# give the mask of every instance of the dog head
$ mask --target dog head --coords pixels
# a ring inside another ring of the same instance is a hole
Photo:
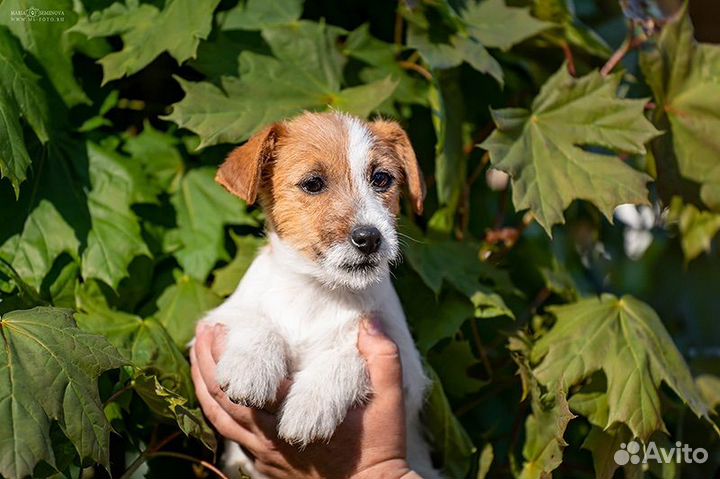
[[[269,221],[270,231],[278,236],[281,244],[272,247],[287,248],[299,260],[294,262],[325,284],[360,289],[381,280],[388,271],[389,265],[400,254],[395,226],[401,188],[406,186],[416,212],[422,212],[425,191],[421,172],[407,135],[397,123],[383,120],[368,122],[338,113],[305,113],[293,119],[267,127],[231,153],[219,170],[216,179],[220,184],[250,204],[259,199]]]

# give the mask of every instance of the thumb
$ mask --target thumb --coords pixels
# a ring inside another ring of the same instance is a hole
[[[397,345],[380,330],[378,319],[363,319],[358,338],[358,350],[367,362],[368,372],[373,391],[376,398],[383,398],[394,401],[398,400],[402,403],[403,396],[402,367]]]

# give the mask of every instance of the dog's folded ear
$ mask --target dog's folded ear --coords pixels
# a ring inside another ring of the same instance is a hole
[[[400,162],[405,174],[405,180],[415,212],[421,214],[423,210],[423,204],[426,192],[424,179],[408,136],[404,130],[397,122],[384,120],[376,120],[370,123],[370,128],[379,140],[383,143],[383,147],[389,149]]]
[[[273,124],[257,133],[244,144],[231,152],[223,164],[219,167],[215,180],[229,191],[244,200],[249,204],[253,204],[256,200],[261,181],[263,168],[272,160],[276,143],[280,135],[281,125]]]

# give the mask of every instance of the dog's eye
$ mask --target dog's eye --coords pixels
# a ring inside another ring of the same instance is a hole
[[[312,194],[317,194],[321,192],[325,189],[326,184],[323,178],[319,176],[313,176],[301,182],[299,186],[307,193]]]
[[[382,171],[377,171],[372,175],[371,182],[372,187],[378,191],[385,191],[392,185],[393,181],[393,177],[389,173]]]

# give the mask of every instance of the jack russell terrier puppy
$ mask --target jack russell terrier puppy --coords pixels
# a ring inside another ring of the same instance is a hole
[[[356,347],[361,317],[376,313],[385,333],[397,344],[402,362],[407,418],[407,459],[411,467],[425,479],[440,477],[432,465],[419,416],[429,383],[390,278],[390,264],[400,257],[396,227],[401,187],[406,185],[415,211],[423,211],[424,183],[409,139],[398,123],[381,120],[369,122],[335,112],[303,114],[291,120],[269,126],[251,138],[247,143],[232,152],[217,173],[216,181],[251,205],[258,199],[266,214],[269,243],[257,256],[234,293],[202,320],[228,326],[227,347],[217,366],[216,379],[232,401],[258,408],[274,401],[279,384],[289,376],[293,383],[279,413],[279,437],[303,447],[313,441],[328,441],[351,407],[363,402],[371,393],[365,364]],[[223,461],[228,471],[241,469],[256,478],[261,477],[237,444],[229,444]]]

